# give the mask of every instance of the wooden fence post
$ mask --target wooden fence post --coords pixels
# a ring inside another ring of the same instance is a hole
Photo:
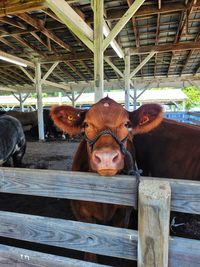
[[[168,257],[169,235],[170,204],[171,196],[171,190],[169,182],[155,181],[141,181],[139,188],[139,204],[138,227],[138,267],[168,267]]]

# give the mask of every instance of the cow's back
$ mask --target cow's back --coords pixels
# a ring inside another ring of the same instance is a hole
[[[15,118],[19,120],[23,126],[31,125],[33,127],[37,125],[38,124],[37,117],[37,111],[25,112],[15,111],[11,110],[6,113],[6,114]]]
[[[136,158],[139,166],[143,171],[143,175],[149,175],[159,177],[199,180],[200,178],[200,127],[177,122],[170,120],[164,119],[162,123],[158,127],[152,131],[146,134],[136,135],[134,138],[134,143],[136,151]]]
[[[2,115],[0,118],[0,163],[2,163],[5,161],[11,156],[21,147],[25,145],[25,138],[23,130],[21,124],[17,119],[7,115]]]

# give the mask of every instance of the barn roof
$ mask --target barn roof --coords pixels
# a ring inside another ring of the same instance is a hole
[[[123,51],[128,48],[131,53],[131,70],[133,70],[142,62],[151,51],[157,52],[151,58],[134,76],[132,82],[139,83],[153,82],[159,83],[171,81],[179,82],[186,81],[192,83],[199,80],[200,76],[200,0],[146,0],[131,19],[116,37],[116,41]],[[92,88],[94,78],[93,74],[94,70],[93,54],[86,45],[83,44],[60,20],[52,11],[44,6],[44,0],[37,0],[32,1],[28,0],[12,0],[8,1],[4,0],[0,2],[0,56],[2,51],[29,61],[33,61],[38,58],[42,63],[42,71],[44,75],[55,61],[60,61],[48,79],[49,83],[44,86],[44,90],[55,90],[51,83],[56,83],[61,90],[70,91],[73,87],[77,90],[83,90],[84,87]],[[0,60],[1,90],[8,88],[12,90],[27,91],[33,90],[33,83],[21,67]],[[108,86],[116,83],[121,80],[119,73],[113,69],[112,64],[122,73],[124,72],[124,58],[119,58],[110,45],[105,52],[106,59],[104,67],[104,76]],[[111,30],[127,10],[133,1],[131,0],[104,0],[104,19]],[[91,29],[93,29],[93,13],[90,0],[70,1],[68,0],[67,3],[81,16]],[[25,70],[34,78],[34,69],[30,66]]]

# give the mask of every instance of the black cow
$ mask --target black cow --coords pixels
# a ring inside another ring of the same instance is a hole
[[[21,124],[17,119],[7,115],[1,115],[0,118],[0,165],[7,166],[11,166],[12,162],[12,158],[14,167],[19,167],[21,166],[21,162],[25,152],[26,148],[26,142],[23,130]]]

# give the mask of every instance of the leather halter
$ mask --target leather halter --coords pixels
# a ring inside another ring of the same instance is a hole
[[[111,130],[107,129],[108,130],[104,130],[100,132],[100,133],[96,135],[94,139],[92,139],[92,140],[88,138],[86,134],[85,135],[85,139],[89,145],[91,152],[93,151],[94,144],[96,143],[99,138],[103,135],[111,135],[117,143],[119,146],[122,154],[125,155],[126,153],[126,149],[124,145],[124,142],[127,140],[128,136],[127,136],[122,140],[119,139]]]
[[[133,159],[131,154],[126,148],[124,144],[127,139],[128,139],[128,134],[124,139],[120,140],[111,130],[107,129],[108,130],[104,130],[97,134],[92,140],[88,138],[86,134],[84,133],[85,140],[86,140],[89,145],[91,153],[93,150],[94,145],[101,136],[105,135],[109,135],[113,137],[113,138],[119,146],[120,148],[121,153],[124,155],[127,161],[128,170],[127,173],[129,175],[135,175],[138,181],[139,180],[140,174],[136,164],[134,169]]]

